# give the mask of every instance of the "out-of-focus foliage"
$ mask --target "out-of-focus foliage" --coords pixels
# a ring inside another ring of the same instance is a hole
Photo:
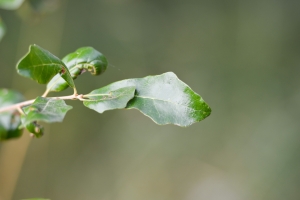
[[[6,30],[5,25],[1,18],[0,16],[0,42],[1,40],[5,34]]]
[[[6,140],[8,139],[20,137],[22,134],[22,130],[19,129],[20,123],[21,125],[21,120],[19,115],[20,114],[14,111],[9,111],[7,112],[0,113],[0,140]],[[24,100],[23,96],[18,92],[6,89],[0,89],[0,108],[8,106],[13,104],[18,103]]]
[[[14,10],[19,8],[24,1],[25,0],[0,0],[0,8],[10,10]]]
[[[0,9],[14,10],[20,7],[24,0],[0,0]],[[6,32],[6,28],[3,21],[2,20],[0,16],[0,42],[1,40],[5,34]]]
[[[43,13],[47,13],[55,11],[57,8],[58,10],[59,5],[61,1],[59,0],[28,0],[28,3],[34,12]]]

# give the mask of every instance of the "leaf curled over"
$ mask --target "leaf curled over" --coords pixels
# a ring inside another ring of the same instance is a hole
[[[108,64],[106,57],[101,53],[91,47],[83,47],[78,49],[74,52],[69,54],[62,59],[62,60],[65,64],[69,70],[72,78],[75,79],[80,75],[85,72],[88,71],[93,75],[99,75],[105,72]],[[64,79],[63,79],[58,75],[57,75],[48,83],[47,87],[50,91],[54,91],[58,92],[68,88],[68,85]]]

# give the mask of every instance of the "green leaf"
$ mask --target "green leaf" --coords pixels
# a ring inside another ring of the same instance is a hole
[[[7,140],[7,139],[20,137],[22,135],[22,131],[18,128],[21,123],[20,116],[18,112],[14,111],[6,111],[8,112],[4,112],[0,113],[0,140]],[[0,108],[8,106],[13,104],[18,103],[24,100],[23,96],[19,93],[15,91],[11,90],[4,89],[0,89]]]
[[[175,74],[171,72],[169,72],[156,76],[150,76],[143,78],[129,79],[113,83],[105,87],[105,90],[112,91],[128,86],[135,86],[136,90],[135,97],[129,101],[126,108],[131,109],[137,109],[157,123],[161,125],[170,124],[174,124],[180,126],[188,126],[194,123],[202,120],[209,116],[211,112],[211,108],[205,103],[201,96],[195,93],[190,87],[180,80],[179,80]]]
[[[1,18],[0,16],[0,42],[1,40],[5,34],[6,30],[6,28]]]
[[[42,48],[37,45],[31,45],[27,54],[21,59],[17,65],[17,70],[19,74],[25,77],[30,78],[36,81],[41,84],[47,84],[56,74],[60,73],[60,76],[68,83],[70,87],[75,88],[73,80],[68,69],[62,61],[48,51]]]
[[[69,68],[73,66],[76,66],[82,69],[88,70],[92,75],[99,75],[105,72],[108,63],[106,57],[101,53],[96,50],[92,47],[83,47],[78,49],[74,52],[69,54],[63,58],[63,61],[68,67]]]
[[[131,87],[125,87],[115,90],[109,90],[110,88],[109,87],[105,87],[95,90],[90,93],[86,95],[83,96],[86,98],[90,98],[86,100],[83,103],[85,106],[98,112],[101,113],[108,110],[119,109],[125,108],[129,100],[133,98],[134,96],[135,91],[135,87],[133,86],[129,86]]]
[[[76,79],[78,76],[86,71],[88,71],[93,75],[99,75],[105,72],[108,63],[107,60],[104,55],[99,52],[93,48],[91,47],[83,47],[78,49],[74,52],[69,54],[62,59],[62,60],[68,68],[70,72],[73,79]],[[67,88],[69,86],[68,85],[64,79],[63,79],[58,75],[57,75],[48,83],[47,88],[50,91],[54,91],[58,92],[63,90]]]
[[[22,116],[22,125],[25,126],[29,125],[30,123],[34,123],[37,121],[42,121],[50,123],[57,122],[62,122],[65,115],[71,108],[72,110],[72,106],[66,105],[64,101],[65,100],[50,98],[37,97],[32,105],[23,108],[25,115]]]
[[[7,10],[11,10],[18,9],[23,2],[25,0],[0,0],[0,8],[7,9]]]

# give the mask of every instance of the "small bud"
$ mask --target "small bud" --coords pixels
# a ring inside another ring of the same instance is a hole
[[[38,122],[31,122],[33,123],[29,123],[26,127],[26,128],[30,133],[31,137],[33,135],[34,137],[39,138],[42,136],[43,136],[44,130],[44,128],[40,125],[36,123]]]

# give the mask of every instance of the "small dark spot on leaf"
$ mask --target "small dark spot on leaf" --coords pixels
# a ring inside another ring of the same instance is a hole
[[[61,76],[62,75],[66,73],[66,71],[63,67],[60,72]]]

